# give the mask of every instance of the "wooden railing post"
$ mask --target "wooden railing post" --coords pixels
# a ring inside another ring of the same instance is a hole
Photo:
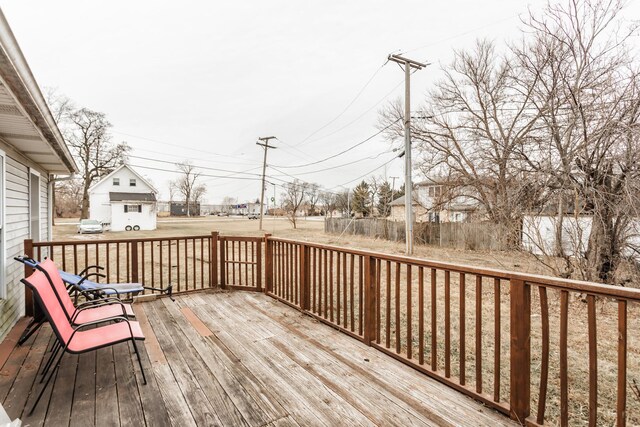
[[[30,288],[26,286],[22,286],[25,290],[25,316],[34,316],[34,308],[32,292]],[[25,256],[30,258],[34,258],[33,239],[25,239],[24,242],[24,252]],[[28,277],[32,273],[33,269],[25,264],[24,269],[24,277]]]
[[[376,288],[376,259],[369,255],[364,257],[364,308],[363,312],[364,318],[364,328],[363,333],[364,343],[368,345],[376,338],[376,305],[377,301]]]
[[[510,393],[510,417],[524,426],[526,418],[530,415],[530,390],[531,380],[530,376],[531,362],[530,336],[531,332],[531,287],[522,280],[516,279],[510,279]]]
[[[138,251],[138,240],[134,240],[130,242],[131,248],[131,279],[133,283],[139,283],[139,276],[138,272],[139,268]]]
[[[308,245],[304,244],[299,244],[300,268],[300,306],[304,311],[308,311],[310,307],[310,249]]]
[[[263,264],[262,255],[262,241],[258,239],[256,247],[256,264],[257,262],[256,269],[256,282],[255,284],[259,292],[262,292],[263,288],[262,283],[262,268]]]
[[[272,292],[273,286],[273,244],[269,239],[272,235],[266,232],[264,237],[265,247],[265,283],[264,292],[268,293]]]
[[[211,232],[210,251],[210,287],[218,287],[218,248],[219,232],[214,231]]]
[[[219,246],[219,255],[220,285],[222,289],[226,289],[226,244],[224,237],[219,238],[220,245]]]

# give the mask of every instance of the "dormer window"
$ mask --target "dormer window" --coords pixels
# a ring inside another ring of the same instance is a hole
[[[136,185],[136,179],[130,179],[130,185],[131,187],[135,187]]]
[[[113,178],[113,186],[118,186],[120,185],[120,181],[119,178]]]

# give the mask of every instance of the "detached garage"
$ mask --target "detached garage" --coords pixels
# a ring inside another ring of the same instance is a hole
[[[95,184],[90,190],[90,218],[101,222],[113,231],[138,230],[156,230],[157,206],[156,190],[150,183],[128,165],[124,164]]]

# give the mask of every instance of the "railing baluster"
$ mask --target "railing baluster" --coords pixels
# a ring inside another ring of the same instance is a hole
[[[451,312],[450,289],[450,270],[445,270],[444,274],[445,279],[444,288],[445,300],[444,304],[445,316],[445,323],[444,327],[445,337],[445,356],[444,360],[445,366],[445,377],[450,378],[451,345],[451,320],[450,316]]]
[[[198,258],[196,250],[196,239],[192,237],[191,242],[191,256],[190,260],[192,268],[192,289],[195,290],[199,287],[197,285],[198,283],[197,269],[196,262],[197,258]],[[188,240],[184,243],[188,244]]]
[[[501,298],[500,279],[494,277],[494,393],[493,397],[495,402],[500,402],[501,372]]]
[[[323,316],[326,320],[328,317],[328,311],[330,303],[329,300],[329,294],[328,289],[329,285],[328,276],[328,250],[324,249],[323,252],[323,279],[324,301],[324,307]]]
[[[110,245],[108,242],[106,245],[106,283],[111,283],[111,272],[110,253]]]
[[[350,329],[353,333],[355,328],[354,325],[354,277],[355,271],[354,254],[351,254],[350,259]]]
[[[406,297],[407,323],[407,358],[412,360],[412,349],[413,345],[412,328],[412,288],[411,265],[407,263],[406,270],[406,283],[407,293]]]
[[[381,269],[382,261],[376,258],[376,295],[375,299],[376,309],[376,343],[380,345],[381,339],[381,285]]]
[[[333,266],[333,251],[329,251],[329,295],[329,306],[330,320],[333,324],[334,318],[334,290],[333,279],[334,275]]]
[[[563,289],[560,293],[560,333],[559,342],[560,364],[560,423],[563,427],[568,425],[568,341],[568,292]]]
[[[121,281],[120,277],[120,262],[121,264],[120,257],[120,243],[116,243],[116,282],[120,282]]]
[[[347,255],[345,251],[343,254],[343,289],[343,327],[347,329],[348,315],[348,307],[347,300],[348,302],[347,285],[347,278],[348,270],[347,259]]]
[[[395,350],[398,355],[401,351],[401,330],[400,303],[401,299],[400,294],[400,287],[401,267],[401,263],[396,263],[395,266],[396,267],[395,272],[395,321]]]
[[[341,253],[337,251],[336,262],[336,324],[340,326],[341,320]]]
[[[476,275],[476,290],[475,294],[476,300],[476,305],[475,309],[476,313],[475,318],[476,322],[475,323],[475,351],[476,355],[475,359],[476,381],[476,392],[480,394],[483,390],[482,367],[482,275]]]
[[[465,370],[466,366],[466,289],[465,282],[466,278],[465,273],[460,273],[459,278],[459,352],[459,382],[462,386],[466,384],[466,374]]]
[[[588,334],[589,356],[589,426],[597,426],[597,376],[598,378],[597,369],[598,364],[597,357],[597,343],[596,320],[596,300],[594,295],[587,295],[588,311]]]
[[[418,269],[418,336],[418,347],[419,345],[418,354],[418,361],[420,365],[424,365],[424,269],[421,265]]]
[[[539,397],[537,415],[536,419],[538,424],[543,424],[546,407],[546,401],[548,381],[549,363],[549,316],[547,292],[547,287],[539,286],[540,303],[541,311],[541,338],[542,342],[541,355],[541,362],[540,385]]]
[[[387,261],[386,264],[386,318],[385,316],[386,324],[386,337],[385,344],[386,348],[390,348],[391,322],[391,261]]]
[[[431,368],[432,372],[437,370],[437,293],[437,271],[434,267],[431,270]]]
[[[618,300],[618,357],[617,390],[617,402],[616,406],[617,426],[621,427],[626,425],[626,407],[627,393],[626,389],[627,385],[627,300]]]
[[[364,256],[358,256],[358,267],[359,271],[358,278],[358,303],[359,335],[363,335],[363,325],[364,319],[363,310],[364,306],[363,295],[363,285],[364,273],[363,266]]]

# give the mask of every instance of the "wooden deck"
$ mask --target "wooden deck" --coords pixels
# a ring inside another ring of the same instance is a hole
[[[26,411],[40,385],[34,381],[51,338],[50,327],[44,327],[23,346],[14,348],[0,372],[0,400],[11,417],[21,417],[25,425],[148,425],[303,426],[374,425],[423,426],[461,425],[488,426],[513,425],[508,418],[433,380],[381,353],[262,294],[245,292],[192,293],[178,297],[175,303],[166,298],[134,305],[147,337],[143,359],[149,383],[143,386],[130,343],[78,356],[66,355],[55,382],[32,416],[27,416]]]

